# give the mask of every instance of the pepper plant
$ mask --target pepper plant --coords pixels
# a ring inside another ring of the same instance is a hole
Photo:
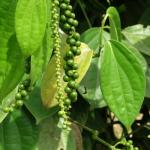
[[[130,26],[122,30],[119,13],[115,7],[110,6],[103,17],[100,27],[92,27],[80,35],[78,31],[78,22],[74,13],[74,9],[69,0],[1,0],[0,5],[0,150],[93,150],[97,150],[93,146],[89,146],[85,143],[100,143],[105,149],[116,150],[133,150],[144,149],[134,141],[134,133],[141,128],[149,128],[149,123],[147,119],[144,123],[136,122],[140,115],[140,111],[142,107],[145,97],[149,97],[149,93],[148,89],[150,85],[149,78],[148,58],[143,56],[150,55],[150,51],[145,49],[150,46],[145,44],[146,39],[150,37],[150,31],[149,26],[145,28],[141,25]],[[147,139],[150,133],[146,129]],[[120,135],[114,133],[117,129]],[[103,136],[104,133],[110,137]],[[110,135],[109,131],[113,132]]]

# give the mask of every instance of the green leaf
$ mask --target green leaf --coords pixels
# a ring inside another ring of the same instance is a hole
[[[5,96],[15,88],[20,81],[24,73],[24,60],[22,56],[21,52],[16,39],[14,27],[14,18],[17,0],[5,0],[0,3],[0,15],[1,13],[0,20],[0,64],[0,102],[2,101]]]
[[[42,42],[45,32],[47,20],[47,4],[46,0],[18,0],[15,17],[15,24],[17,39],[21,48],[22,52],[25,56],[29,56],[33,54],[39,48],[42,43]]]
[[[55,114],[59,109],[58,107],[53,107],[49,109],[45,108],[42,103],[41,94],[41,90],[40,85],[41,87],[41,83],[42,82],[38,81],[34,89],[30,95],[30,96],[29,100],[25,102],[25,105],[30,112],[34,117],[36,119],[36,123],[38,124],[46,118],[51,116]]]
[[[111,39],[118,40],[116,41],[121,41],[121,26],[120,17],[115,7],[110,7],[107,9],[106,16],[107,14],[109,18],[110,28]]]
[[[76,150],[76,147],[75,138],[72,132],[73,131],[69,131],[61,130],[61,129],[57,127],[58,122],[58,118],[56,117],[52,117],[54,118],[50,118],[42,122],[40,126],[40,132],[39,136],[38,145],[39,150],[62,150],[60,149],[67,150]]]
[[[138,113],[141,107],[142,103],[144,99],[145,87],[145,73],[141,65],[139,60],[133,52],[126,46],[125,46],[119,42],[111,40],[106,43],[102,52],[102,54],[100,62],[101,67],[100,72],[100,79],[101,89],[105,100],[109,107],[115,114],[120,121],[128,128],[132,124]]]
[[[25,112],[19,110],[14,112],[5,119],[0,125],[0,150],[36,150],[36,143],[38,135],[37,133],[37,129],[31,120]]]
[[[99,52],[99,48],[103,46],[99,44],[100,36],[101,32],[101,28],[97,27],[93,27],[95,28],[91,28],[85,31],[81,36],[81,41],[87,44],[88,44],[89,47],[96,52]],[[102,44],[103,44],[109,39],[110,39],[109,33],[108,33],[105,31],[103,31]]]
[[[144,29],[143,25],[139,24],[137,25],[131,26],[124,29],[122,32],[126,40],[135,47],[141,52],[144,54],[148,55],[149,57],[150,55],[150,26],[148,26],[145,28]]]

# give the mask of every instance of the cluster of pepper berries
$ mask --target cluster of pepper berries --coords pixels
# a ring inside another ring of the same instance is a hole
[[[60,22],[62,25],[63,30],[68,34],[67,40],[66,41],[70,48],[66,53],[64,58],[65,62],[64,67],[65,75],[63,76],[63,80],[67,83],[66,87],[64,89],[66,96],[63,101],[64,103],[64,111],[60,110],[59,115],[61,116],[59,117],[64,117],[64,114],[66,114],[66,116],[69,116],[69,110],[71,107],[71,102],[75,102],[77,99],[77,94],[76,90],[78,87],[76,80],[79,76],[77,69],[78,69],[78,65],[79,64],[75,63],[75,57],[81,54],[80,46],[81,44],[80,39],[80,35],[77,31],[76,33],[76,27],[78,26],[78,22],[75,18],[75,14],[73,13],[73,9],[71,5],[70,4],[70,0],[60,0]],[[65,123],[66,126],[69,126],[70,124],[71,123],[67,120]]]
[[[13,103],[11,104],[10,105],[10,106],[3,108],[3,110],[6,114],[7,113],[15,111],[13,110],[21,107],[22,106],[23,106],[24,101],[28,100],[29,98],[29,94],[28,94],[32,89],[30,87],[30,79],[28,79],[24,80],[18,87],[18,90],[15,96],[15,99]]]
[[[28,78],[24,80],[18,85],[17,93],[15,95],[14,101],[8,106],[3,108],[3,111],[6,113],[13,112],[14,110],[19,108],[23,106],[24,102],[25,101],[29,99],[29,94],[33,89],[33,87],[31,85],[31,80]],[[31,67],[30,69],[31,63],[31,57],[30,57],[26,59],[25,62],[25,72],[26,74],[30,74],[30,71]]]

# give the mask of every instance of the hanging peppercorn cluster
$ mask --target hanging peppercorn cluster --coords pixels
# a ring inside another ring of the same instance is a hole
[[[78,86],[76,80],[79,76],[78,71],[77,73],[78,65],[79,64],[75,63],[75,56],[77,56],[81,54],[81,52],[79,48],[81,44],[80,40],[79,42],[80,36],[80,34],[76,32],[76,27],[78,26],[78,22],[75,18],[75,14],[73,13],[73,9],[71,5],[70,4],[70,0],[60,0],[60,23],[62,24],[63,28],[63,29],[68,35],[68,37],[66,41],[70,48],[69,51],[67,51],[64,58],[65,62],[64,66],[65,74],[63,78],[63,79],[67,84],[64,90],[67,96],[65,97],[64,102],[64,112],[60,111],[62,112],[59,113],[61,117],[62,115],[63,117],[64,113],[68,116],[66,117],[69,118],[69,110],[71,107],[71,102],[75,102],[77,99],[77,94],[76,90]],[[67,120],[68,121],[64,122],[64,125],[68,127],[70,126],[70,122]]]
[[[22,105],[23,107],[24,101],[25,101],[29,99],[29,92],[33,91],[32,90],[32,87],[30,85],[31,81],[30,79],[26,79],[24,80],[19,84],[17,92],[15,95],[15,99],[13,103],[10,104],[10,106],[3,108],[3,110],[6,114],[7,113],[15,111],[13,110],[21,107]],[[30,74],[30,58],[28,58],[27,60],[26,58],[25,65],[25,70],[26,74]]]
[[[52,3],[52,22],[51,26],[53,34],[54,51],[56,64],[56,70],[57,86],[57,94],[56,98],[59,104],[60,108],[59,115],[60,115],[60,119],[62,123],[62,128],[66,128],[66,123],[68,119],[68,117],[65,110],[64,101],[64,95],[62,86],[61,81],[61,57],[60,48],[60,44],[61,40],[60,42],[59,27],[59,1],[57,0],[53,0]]]

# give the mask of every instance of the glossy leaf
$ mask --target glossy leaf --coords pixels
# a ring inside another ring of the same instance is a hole
[[[121,25],[119,13],[117,11],[115,7],[109,7],[107,10],[106,15],[108,15],[109,19],[110,27],[110,31],[111,37],[112,39],[120,41],[121,39]]]
[[[4,0],[6,1],[1,1],[0,6],[0,44],[1,42],[0,47],[0,102],[2,101],[5,96],[15,88],[20,81],[24,73],[24,60],[22,56],[21,52],[16,39],[14,27],[14,18],[16,5],[17,1],[15,0]],[[13,78],[12,76],[13,74]]]
[[[79,93],[81,94],[84,99],[88,101],[91,107],[91,108],[95,108],[102,107],[106,106],[105,101],[104,103],[100,87],[99,80],[99,69],[100,69],[98,64],[99,58],[99,51],[100,47],[102,47],[106,41],[110,39],[110,34],[104,31],[103,31],[102,38],[101,36],[101,28],[96,27],[94,28],[88,29],[88,30],[84,32],[81,36],[81,41],[87,44],[93,51],[96,54],[94,58],[93,57],[89,68],[86,74],[82,80],[78,89]],[[99,41],[101,40],[102,41],[102,45],[100,45]]]
[[[58,103],[55,99],[57,89],[56,86],[56,70],[55,56],[54,56],[49,63],[45,73],[43,77],[41,90],[42,100],[45,106],[50,107],[57,105]],[[75,62],[79,64],[79,68],[78,70],[79,74],[79,78],[77,80],[78,84],[81,81],[88,69],[91,62],[92,57],[93,53],[89,48],[88,46],[82,43],[80,48],[81,50],[81,55],[75,58]],[[63,68],[64,60],[63,62],[63,57],[65,53],[69,48],[66,44],[63,48],[62,46],[62,56],[61,60],[62,64],[61,69],[62,79],[61,77],[62,87],[64,87],[66,83],[64,82],[63,81],[63,77],[64,73]]]
[[[33,54],[40,46],[42,43],[42,42],[45,32],[47,20],[47,5],[46,0],[37,0],[39,1],[33,0],[18,0],[15,17],[15,25],[17,37],[17,39],[21,48],[22,52],[25,56],[29,56]]]
[[[130,49],[119,42],[115,41],[108,41],[105,45],[102,54],[100,63],[101,67],[100,72],[100,79],[101,89],[105,100],[109,107],[115,114],[120,121],[128,128],[130,127],[137,115],[141,107],[144,98],[145,88],[145,73],[141,65],[139,60],[136,56]]]
[[[33,123],[28,117],[28,116],[25,112],[19,111],[15,111],[4,120],[0,125],[0,150],[36,150],[36,143],[38,135],[37,134],[37,129]]]
[[[141,52],[144,54],[145,54],[149,56],[150,56],[150,26],[148,26],[145,28],[144,29],[143,25],[139,24],[137,25],[131,26],[124,29],[122,32],[125,37],[125,38],[128,42],[134,46]]]
[[[95,28],[91,28],[85,31],[81,36],[81,41],[87,44],[90,48],[96,52],[99,52],[99,48],[103,46],[99,44],[100,36],[101,28],[97,27],[93,27]],[[110,36],[109,33],[108,33],[104,31],[103,30],[102,44],[104,44],[109,38],[110,40]]]

